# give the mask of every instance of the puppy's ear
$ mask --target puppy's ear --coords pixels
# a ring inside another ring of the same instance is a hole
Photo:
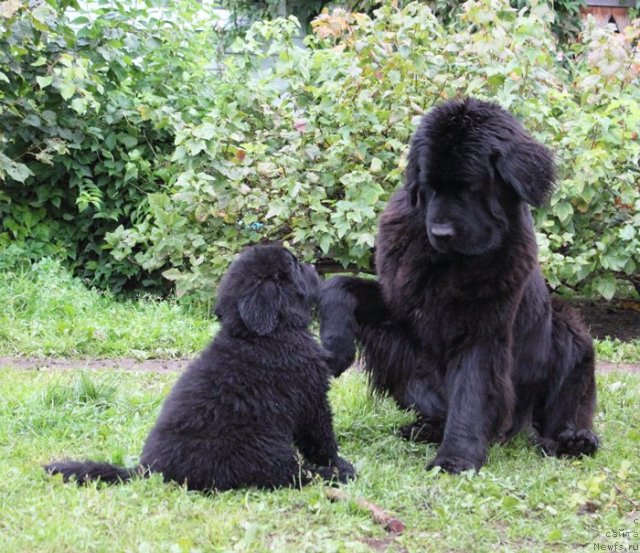
[[[260,282],[247,294],[240,299],[238,303],[238,308],[241,319],[247,328],[252,331],[261,336],[265,336],[274,331],[277,326],[279,321],[282,302],[282,297],[280,289],[277,283],[269,279]]]
[[[522,199],[530,205],[538,207],[542,205],[551,193],[553,189],[555,176],[555,170],[552,152],[542,145],[527,137],[511,142],[498,150],[494,155],[494,165],[496,170],[506,184],[510,185]]]

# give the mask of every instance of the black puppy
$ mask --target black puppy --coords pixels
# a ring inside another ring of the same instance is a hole
[[[426,114],[411,143],[405,186],[394,194],[380,219],[376,247],[377,281],[346,277],[331,278],[324,287],[320,305],[322,342],[334,354],[333,371],[338,375],[354,358],[354,337],[359,340],[374,389],[390,394],[401,407],[415,409],[419,420],[402,431],[404,436],[442,444],[432,464],[454,473],[483,465],[490,442],[509,438],[531,422],[548,454],[575,456],[594,453],[600,444],[591,427],[596,398],[592,341],[574,310],[559,300],[550,298],[538,262],[533,222],[528,205],[540,205],[553,189],[554,167],[551,152],[530,137],[513,116],[495,104],[471,99],[444,103]]]
[[[308,328],[320,281],[313,267],[300,264],[290,252],[278,246],[254,246],[243,253],[231,266],[220,284],[215,312],[223,325],[214,340],[188,368],[173,387],[144,446],[139,466],[131,469],[89,461],[60,461],[44,467],[51,474],[61,473],[66,481],[74,476],[79,484],[93,479],[113,483],[129,480],[133,475],[159,471],[165,479],[184,484],[191,490],[224,490],[247,486],[266,488],[307,484],[316,474],[326,480],[334,479],[343,482],[355,475],[353,467],[340,457],[332,428],[332,418],[327,396],[329,385],[328,354],[315,340]],[[307,461],[301,467],[294,444]]]

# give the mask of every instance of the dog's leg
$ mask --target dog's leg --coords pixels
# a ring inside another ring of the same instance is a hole
[[[576,312],[566,303],[554,298],[552,302],[553,314],[553,339],[549,358],[545,390],[534,408],[533,424],[539,435],[539,444],[546,454],[560,456],[573,456],[592,455],[599,447],[599,440],[592,430],[593,418],[596,402],[595,371],[595,360],[592,340]]]
[[[350,463],[338,455],[338,446],[333,431],[330,407],[326,398],[318,398],[314,404],[307,406],[303,421],[294,437],[294,442],[303,456],[314,468],[307,468],[327,480],[336,480],[340,482],[345,482],[355,477],[355,470]]]
[[[599,439],[592,430],[592,423],[596,400],[593,351],[590,347],[582,358],[570,368],[567,375],[557,389],[553,391],[545,405],[540,409],[536,410],[534,417],[534,425],[539,433],[539,444],[545,453],[549,455],[575,457],[594,454],[600,446]]]
[[[355,357],[355,341],[360,341],[362,328],[367,325],[376,325],[388,320],[389,314],[383,299],[379,284],[375,281],[352,277],[339,276],[326,280],[322,287],[319,304],[320,326],[320,334],[322,345],[332,354],[331,367],[332,372],[336,377],[351,365]]]
[[[509,376],[511,361],[509,340],[503,339],[476,345],[447,367],[447,382],[448,408],[443,440],[435,458],[426,468],[439,466],[447,472],[456,473],[471,469],[479,469],[485,462],[489,443],[505,428],[509,426],[514,400],[513,386]]]
[[[347,482],[355,477],[355,470],[351,464],[341,457],[337,457],[335,461],[331,465],[325,466],[319,466],[307,463],[302,465],[301,474],[299,485],[306,485],[310,483],[317,477],[330,484],[338,484]]]
[[[441,387],[439,380],[435,371],[431,371],[424,376],[416,376],[409,379],[405,387],[401,388],[404,396],[395,398],[401,407],[412,409],[418,413],[417,419],[413,422],[400,428],[398,432],[399,436],[410,441],[425,443],[439,444],[443,441],[445,422],[447,410],[445,401],[440,393]],[[425,371],[423,363],[420,371]]]
[[[300,463],[295,452],[292,450],[290,455],[281,459],[277,462],[273,459],[269,459],[268,467],[262,466],[260,471],[250,476],[242,485],[250,484],[255,486],[260,489],[275,489],[287,487],[302,487],[312,482],[316,474],[314,468]],[[224,487],[216,486],[217,490],[222,491],[239,487],[238,485]]]
[[[419,358],[419,346],[408,325],[394,319],[385,303],[380,286],[376,281],[352,277],[334,277],[323,285],[320,302],[321,343],[332,354],[334,374],[339,374],[351,364],[355,356],[355,341],[361,346],[366,370],[369,374],[371,385],[376,391],[390,395],[404,408],[419,408],[420,401],[410,398],[409,381],[414,377],[421,362]],[[431,412],[424,415],[432,416]]]
[[[553,340],[549,362],[546,393],[539,401],[534,412],[534,427],[539,432],[540,444],[547,454],[559,456],[573,456],[592,455],[599,447],[599,440],[592,430],[594,412],[596,404],[595,369],[595,357],[592,340],[576,311],[563,301],[556,298],[552,300],[553,314]]]
[[[371,385],[375,391],[390,395],[401,408],[415,410],[419,419],[399,430],[399,435],[406,439],[438,444],[442,439],[446,409],[431,372],[427,371],[428,362],[420,357],[420,347],[407,325],[393,319],[383,299],[381,288],[376,281],[350,277],[334,277],[324,283],[320,303],[321,337],[324,347],[330,351],[333,357],[332,371],[338,375],[351,364],[355,355],[355,341],[360,345]]]

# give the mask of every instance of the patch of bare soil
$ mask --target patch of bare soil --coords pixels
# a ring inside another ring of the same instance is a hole
[[[187,365],[190,359],[157,359],[139,360],[131,358],[98,359],[90,358],[48,358],[26,357],[0,357],[0,367],[4,366],[8,367],[29,370],[85,369],[89,370],[100,369],[109,369],[131,371],[142,371],[163,372],[182,371]]]
[[[25,370],[86,370],[107,369],[127,371],[173,372],[184,370],[191,359],[158,359],[138,360],[130,358],[97,359],[85,358],[81,359],[75,358],[53,358],[19,357],[4,356],[0,358],[0,367],[8,367]],[[618,371],[640,373],[640,364],[626,363],[597,362],[597,372],[605,373]],[[360,370],[356,363],[355,369]]]
[[[593,337],[602,339],[607,337],[623,341],[640,340],[640,301],[628,300],[608,303],[580,302],[573,305],[580,311],[584,320],[587,324]]]

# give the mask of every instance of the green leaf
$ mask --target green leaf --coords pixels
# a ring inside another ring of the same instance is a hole
[[[68,83],[62,83],[59,89],[60,91],[61,96],[66,100],[70,99],[75,93],[76,92],[76,88],[74,84],[70,83],[66,82]]]
[[[117,138],[125,147],[126,148],[130,150],[134,148],[138,143],[138,141],[137,137],[128,135],[126,134],[119,134]]]
[[[41,89],[43,89],[50,85],[53,81],[53,77],[51,76],[41,77],[43,76],[38,76],[37,75],[36,80]]]
[[[216,126],[209,123],[204,124],[195,128],[193,132],[194,136],[205,140],[209,140],[213,138],[216,134],[217,130]]]
[[[563,223],[567,221],[573,214],[573,208],[571,204],[565,201],[561,201],[554,206],[553,210],[560,220]]]
[[[16,181],[23,183],[27,180],[27,178],[34,175],[32,171],[25,165],[12,160],[0,152],[0,178],[3,172]]]
[[[333,241],[331,236],[327,234],[326,234],[322,236],[321,236],[318,242],[318,244],[320,248],[325,255],[328,254],[331,247]]]
[[[112,133],[110,133],[105,140],[104,144],[107,149],[109,150],[113,150],[116,146],[117,138],[116,134]]]
[[[556,528],[549,532],[546,538],[546,541],[550,542],[554,542],[561,541],[563,536],[563,531],[560,529]]]
[[[371,182],[363,186],[359,194],[363,201],[368,205],[373,205],[377,203],[380,197],[384,192],[383,188],[379,184],[375,182]]]
[[[614,297],[617,285],[615,277],[611,275],[607,275],[603,277],[599,277],[596,281],[596,290],[608,301]]]
[[[74,98],[71,103],[71,105],[72,109],[78,113],[78,114],[83,115],[86,113],[87,109],[87,100],[84,98]]]
[[[627,240],[627,241],[631,240],[635,237],[636,233],[636,229],[631,225],[625,225],[620,231],[619,235],[623,240]]]
[[[161,274],[168,280],[174,281],[178,279],[182,276],[182,274],[180,270],[176,268],[166,270]]]

